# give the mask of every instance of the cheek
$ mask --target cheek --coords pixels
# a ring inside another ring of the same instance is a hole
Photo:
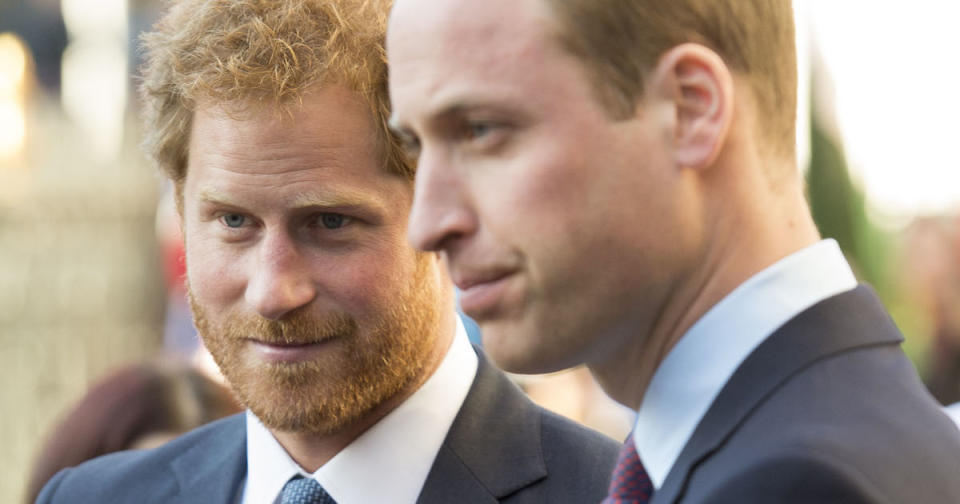
[[[217,246],[210,240],[201,238],[188,234],[185,252],[187,271],[187,277],[191,291],[196,299],[205,305],[222,305],[227,303],[233,298],[242,297],[245,280],[242,258],[232,256],[228,252]]]
[[[628,260],[623,251],[632,256],[643,242],[639,235],[651,220],[643,192],[651,189],[637,166],[629,161],[634,156],[611,138],[584,137],[559,143],[556,138],[544,138],[539,145],[504,166],[490,168],[499,171],[500,187],[484,187],[485,194],[498,194],[494,203],[483,208],[484,223],[497,239],[518,249],[527,259],[527,265],[537,283],[549,284],[554,288],[568,284],[583,286],[595,272],[597,264],[618,264]]]
[[[361,254],[352,254],[323,269],[323,274],[316,280],[331,304],[356,315],[379,316],[385,309],[394,305],[396,300],[408,289],[414,274],[413,251],[403,243],[401,247],[374,250]]]
[[[605,203],[601,191],[597,191],[597,180],[591,176],[592,167],[588,156],[574,148],[557,149],[554,142],[543,141],[505,162],[495,162],[481,169],[478,177],[484,177],[484,184],[474,186],[480,188],[473,199],[481,205],[483,225],[492,227],[493,233],[525,240],[561,240],[565,237],[575,239],[570,233],[585,224],[581,221],[589,211]],[[558,245],[544,242],[548,246]]]

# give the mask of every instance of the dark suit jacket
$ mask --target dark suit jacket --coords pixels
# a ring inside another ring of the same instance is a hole
[[[763,342],[741,365],[717,397],[652,500],[652,504],[687,503],[960,503],[960,433],[924,388],[901,349],[902,336],[874,294],[863,285],[853,291],[834,296],[801,313]]]
[[[596,503],[605,496],[609,478],[619,450],[618,443],[536,406],[499,371],[492,367],[481,354],[476,378],[434,462],[418,501],[422,504],[539,503]],[[181,503],[226,504],[236,502],[246,471],[246,429],[244,416],[240,414],[202,427],[154,450],[125,452],[105,456],[59,473],[47,484],[38,498],[37,503],[103,504],[122,503]]]

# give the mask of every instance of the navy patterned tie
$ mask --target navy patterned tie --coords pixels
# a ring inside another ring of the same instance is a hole
[[[653,490],[652,483],[641,462],[637,453],[632,434],[626,441],[622,449],[610,483],[608,497],[600,504],[647,504],[652,496]]]
[[[280,504],[337,504],[333,499],[316,480],[299,476],[295,476],[284,485],[281,494]]]

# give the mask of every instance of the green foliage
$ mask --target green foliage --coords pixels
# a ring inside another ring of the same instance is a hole
[[[807,179],[808,198],[815,223],[824,238],[834,238],[839,244],[859,279],[873,285],[885,300],[896,291],[891,284],[890,262],[892,238],[872,223],[867,212],[867,205],[863,191],[851,178],[845,157],[839,143],[826,132],[815,114],[811,123],[811,156]]]
[[[864,192],[852,178],[839,140],[831,136],[814,112],[811,122],[811,155],[807,178],[807,194],[814,220],[823,238],[835,238],[860,280],[873,286],[906,337],[904,349],[919,370],[924,371],[929,341],[929,323],[911,299],[907,299],[898,283],[895,266],[897,236],[879,227],[871,220]]]

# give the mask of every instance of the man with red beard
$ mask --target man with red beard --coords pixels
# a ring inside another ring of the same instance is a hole
[[[248,412],[199,429],[158,449],[103,458],[57,475],[42,492],[38,502],[200,502],[223,503],[315,502],[347,504],[437,502],[581,503],[601,500],[618,450],[614,442],[535,406],[471,348],[455,311],[452,285],[434,253],[418,253],[405,241],[415,170],[390,134],[383,44],[387,4],[373,1],[184,0],[176,3],[145,40],[146,56],[142,94],[146,103],[148,152],[174,183],[184,233],[190,300],[200,335]]]

